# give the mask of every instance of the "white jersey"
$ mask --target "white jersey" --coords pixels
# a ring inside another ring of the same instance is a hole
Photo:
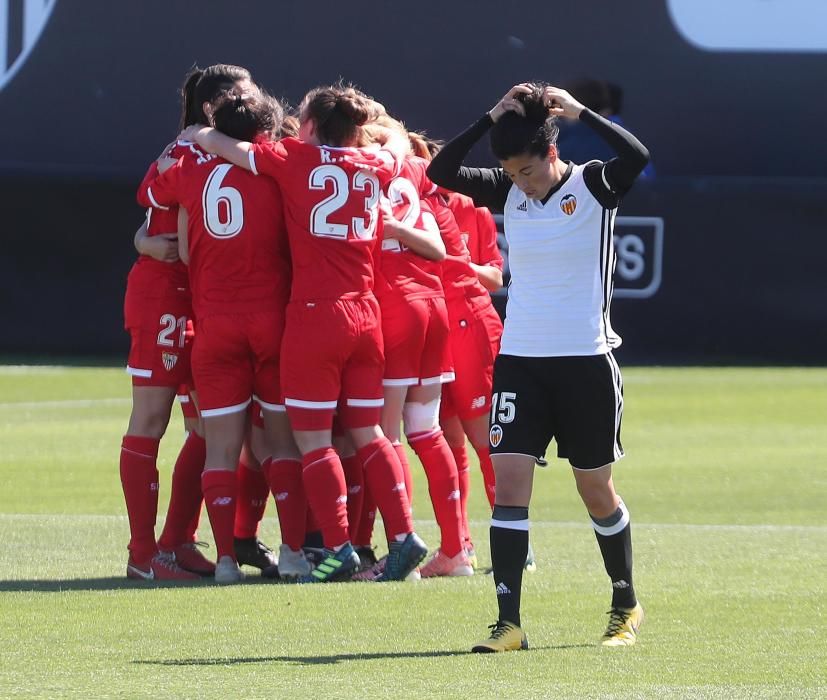
[[[621,344],[621,339],[612,329],[609,318],[615,260],[613,226],[617,208],[607,209],[590,193],[583,176],[585,165],[574,165],[568,178],[546,203],[528,198],[515,186],[511,186],[504,209],[504,228],[509,247],[509,262],[511,277],[500,354],[532,357],[603,355]]]

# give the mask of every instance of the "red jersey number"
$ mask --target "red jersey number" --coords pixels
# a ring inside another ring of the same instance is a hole
[[[363,170],[356,171],[353,175],[352,187],[347,173],[340,166],[325,164],[315,168],[310,172],[309,187],[313,190],[328,190],[328,185],[332,185],[332,194],[313,207],[310,217],[310,232],[317,236],[347,240],[351,228],[355,237],[361,239],[374,238],[378,214],[377,207],[381,190],[378,178],[373,173]],[[365,193],[364,204],[365,215],[353,217],[351,226],[329,221],[330,216],[348,203],[352,190]]]

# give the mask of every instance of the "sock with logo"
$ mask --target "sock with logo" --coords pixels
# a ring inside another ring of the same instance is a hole
[[[376,515],[376,505],[369,488],[365,483],[363,493],[362,510],[359,521],[359,526],[353,540],[354,546],[362,546],[367,547],[371,546],[373,532]]]
[[[436,519],[440,529],[441,537],[440,549],[445,556],[454,557],[463,549],[462,526],[459,496],[459,484],[453,455],[440,428],[433,431],[409,435],[408,441],[422,463],[428,482],[429,491]]]
[[[630,517],[625,505],[621,499],[616,512],[606,518],[597,518],[590,515],[606,570],[612,582],[612,607],[633,608],[637,603],[632,577],[632,551]]]
[[[302,461],[303,470],[302,475],[306,495],[315,519],[322,533],[325,549],[335,549],[349,541],[347,513],[347,488],[343,469],[338,455],[332,447],[324,447],[305,454]]]
[[[409,500],[406,490],[403,470],[396,452],[386,436],[374,440],[356,451],[364,469],[365,479],[381,513],[389,543],[402,538],[413,531]]]
[[[407,452],[403,444],[398,442],[392,444],[401,465],[410,511],[412,514],[413,486],[412,474],[408,458]]]
[[[262,469],[258,470],[252,468],[240,460],[237,472],[238,488],[234,528],[234,537],[241,539],[250,539],[258,536],[260,522],[264,516],[270,489]]]
[[[292,459],[282,459],[272,460],[268,458],[262,465],[262,470],[266,476],[276,504],[281,533],[282,542],[289,546],[291,550],[296,551],[302,547],[305,539],[308,507],[303,482],[301,461]]]
[[[364,499],[364,470],[356,454],[341,457],[347,488],[347,511],[350,541],[353,541],[358,530],[362,511],[362,503]]]
[[[150,561],[157,551],[154,531],[158,504],[159,475],[156,466],[160,439],[127,435],[123,437],[120,458],[120,476],[125,499],[131,535],[128,547],[131,558],[135,563],[144,564]]]
[[[522,578],[529,542],[528,507],[503,506],[495,505],[493,509],[490,532],[490,539],[493,574],[499,610],[499,621],[509,621],[520,626],[520,605]]]
[[[450,448],[457,466],[458,481],[460,496],[460,503],[461,521],[463,542],[466,547],[471,545],[470,528],[468,522],[467,504],[470,487],[470,468],[465,444],[458,446],[451,446]]]
[[[205,469],[201,479],[204,498],[216,545],[217,557],[229,556],[236,561],[234,548],[233,533],[237,495],[237,477],[234,469]]]
[[[194,432],[190,431],[180,451],[173,470],[169,504],[163,531],[158,541],[159,548],[164,551],[173,551],[177,546],[195,541],[195,534],[200,516],[203,497],[202,493],[201,478],[206,457],[206,441]]]
[[[486,496],[492,509],[494,507],[496,491],[495,482],[495,474],[488,446],[474,447],[478,457],[483,478]]]

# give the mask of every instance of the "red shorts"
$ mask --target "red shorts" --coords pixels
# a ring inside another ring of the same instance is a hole
[[[151,386],[176,387],[191,382],[191,354],[193,334],[191,297],[188,289],[177,292],[171,291],[159,298],[148,298],[135,291],[128,284],[124,307],[125,327],[131,335],[131,344],[126,371],[132,376],[133,386]]]
[[[222,314],[199,319],[198,331],[192,354],[193,371],[202,417],[217,416],[244,410],[255,396],[264,409],[276,410],[283,403],[280,388],[279,361],[280,347],[283,331],[283,313],[274,311],[236,314]]]
[[[282,384],[290,423],[294,430],[323,430],[332,428],[333,413],[337,410],[343,428],[368,427],[379,423],[383,401],[382,381],[384,366],[383,344],[378,303],[371,294],[359,297],[347,299],[291,302],[287,308],[285,333],[282,349]]]
[[[449,324],[447,308],[444,297],[409,299],[395,297],[381,303],[382,325],[385,354],[385,368],[383,384],[387,386],[405,386],[438,384],[453,380],[454,374],[449,346]]]
[[[181,384],[177,390],[177,397],[181,407],[183,415],[185,419],[196,419],[199,417],[195,403],[192,398],[191,393],[192,390],[190,386],[186,384]]]
[[[469,420],[488,413],[490,409],[493,378],[493,364],[499,349],[502,332],[502,323],[488,296],[448,300],[448,307],[451,327],[450,342],[456,377],[454,381],[443,388],[440,416],[444,418],[456,416],[463,420]]]

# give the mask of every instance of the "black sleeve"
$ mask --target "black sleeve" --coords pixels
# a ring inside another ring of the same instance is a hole
[[[495,211],[502,212],[507,196],[512,184],[501,168],[471,168],[462,165],[463,161],[473,146],[489,129],[493,123],[487,113],[470,127],[446,144],[434,158],[427,170],[428,177],[438,185],[446,189],[464,194],[471,197],[477,206],[483,206]]]
[[[649,162],[649,153],[645,146],[634,136],[620,126],[596,114],[588,109],[583,109],[579,118],[606,141],[609,146],[617,153],[617,157],[603,163],[587,165],[584,177],[590,190],[603,205],[612,208],[616,207],[620,199],[631,187],[635,180]]]

